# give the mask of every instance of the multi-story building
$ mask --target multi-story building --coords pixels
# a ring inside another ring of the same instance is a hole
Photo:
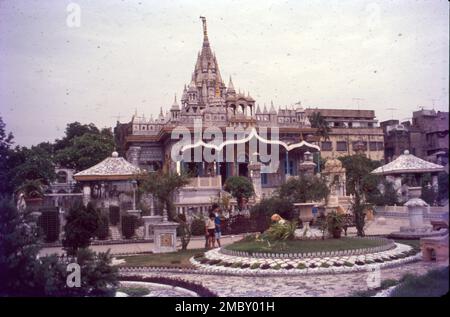
[[[404,150],[408,150],[414,155],[426,160],[444,165],[448,163],[448,151],[449,139],[448,135],[449,117],[448,112],[443,112],[432,110],[423,110],[413,112],[412,122],[406,121],[401,123],[397,120],[388,120],[380,123],[383,129],[385,141],[385,156],[387,161],[391,161],[404,152]]]
[[[434,160],[439,161],[444,164],[448,164],[449,134],[449,113],[439,111],[422,109],[422,110],[413,112],[412,125],[411,124],[412,138],[411,144],[414,144],[415,155],[424,159]]]
[[[329,109],[307,108],[305,111],[308,117],[315,112],[320,112],[321,116],[327,121],[331,130],[329,134],[329,140],[321,140],[321,156],[325,158],[336,157],[354,154],[361,150],[368,158],[375,160],[384,160],[384,138],[382,128],[378,127],[378,122],[375,118],[375,112],[371,110],[337,109]]]

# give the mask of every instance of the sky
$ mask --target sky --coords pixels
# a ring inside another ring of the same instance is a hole
[[[189,84],[197,55],[202,43],[202,26],[199,15],[207,18],[209,40],[218,60],[220,70],[225,83],[231,75],[235,88],[249,93],[261,107],[273,101],[275,106],[290,106],[301,100],[303,107],[373,109],[379,121],[394,118],[407,121],[419,107],[448,111],[449,61],[449,3],[445,0],[415,1],[411,0],[379,1],[350,0],[282,1],[255,0],[243,1],[162,1],[128,0],[63,1],[0,0],[0,115],[14,135],[16,144],[26,146],[63,137],[66,124],[72,122],[93,123],[99,127],[113,127],[118,119],[122,122],[129,122],[133,114],[158,115],[160,107],[169,110],[175,94],[180,98],[185,83]]]

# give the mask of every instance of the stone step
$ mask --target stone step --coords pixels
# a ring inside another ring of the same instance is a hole
[[[122,236],[120,232],[118,227],[116,226],[110,226],[111,239],[114,240],[121,240],[122,238]]]

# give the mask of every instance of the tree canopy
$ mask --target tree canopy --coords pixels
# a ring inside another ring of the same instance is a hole
[[[239,209],[242,210],[243,206],[243,199],[247,199],[253,196],[255,192],[254,193],[254,188],[252,182],[247,177],[239,176],[232,176],[226,179],[224,186],[225,190],[231,193],[231,195],[237,199]]]
[[[277,191],[278,196],[282,199],[288,200],[292,203],[302,203],[312,201],[319,201],[326,198],[330,192],[327,185],[325,180],[319,177],[315,176],[300,176],[297,178],[291,178],[283,184],[280,187]]]

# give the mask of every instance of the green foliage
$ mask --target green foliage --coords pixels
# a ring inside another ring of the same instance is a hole
[[[398,200],[397,194],[392,183],[387,181],[383,178],[378,178],[378,182],[381,184],[384,189],[383,191],[374,188],[373,190],[367,193],[367,203],[378,206],[383,206],[387,205],[391,206],[401,204]]]
[[[46,185],[50,184],[56,177],[52,156],[45,148],[38,145],[30,148],[22,147],[16,147],[14,152],[10,153],[10,167],[9,176],[11,186],[15,189],[22,185],[28,180],[37,180]]]
[[[292,240],[295,238],[296,222],[285,221],[284,223],[278,222],[273,224],[262,234],[261,238],[270,242]]]
[[[42,198],[44,195],[43,185],[40,180],[28,180],[28,179],[16,190],[23,192],[26,198]]]
[[[107,215],[101,214],[99,220],[98,226],[95,236],[100,240],[105,240],[108,238],[109,234],[109,219]]]
[[[239,210],[242,210],[243,206],[243,200],[252,197],[254,194],[254,190],[252,182],[247,177],[239,176],[232,176],[226,179],[224,186],[224,190],[228,191],[237,201]]]
[[[8,199],[1,199],[0,204],[0,296],[23,294],[24,297],[33,287],[33,274],[36,258],[40,248],[37,242],[39,238],[37,226],[32,221],[29,214],[18,212],[13,202]]]
[[[203,218],[196,217],[192,220],[191,227],[191,234],[194,236],[200,236],[205,235],[205,222]]]
[[[126,215],[122,216],[122,233],[125,238],[128,239],[132,238],[134,236],[136,227],[137,219],[134,215]]]
[[[312,201],[319,201],[326,198],[330,191],[326,183],[325,179],[314,176],[300,176],[297,178],[291,178],[280,187],[277,192],[278,196],[283,200],[286,200],[292,203],[302,203]]]
[[[72,168],[79,171],[86,169],[100,162],[110,155],[114,149],[114,141],[113,136],[110,130],[105,129],[98,133],[86,133],[80,136],[76,136],[68,142],[68,146],[62,148],[55,153],[55,161],[61,165],[68,168]]]
[[[190,227],[184,214],[177,214],[175,210],[174,201],[174,194],[176,191],[189,183],[189,178],[187,174],[180,174],[182,175],[166,173],[162,171],[147,173],[141,177],[139,191],[148,192],[154,195],[154,197],[166,207],[168,213],[169,219],[177,222],[180,224],[179,231],[182,244],[182,250],[186,250],[190,240],[191,234]]]
[[[115,289],[118,285],[118,272],[117,268],[111,265],[112,257],[108,251],[103,253],[96,253],[86,248],[78,250],[77,255],[77,262],[81,268],[81,292],[83,296],[111,296],[115,293]],[[78,297],[81,294],[77,294]]]
[[[273,197],[262,200],[251,209],[251,220],[255,227],[255,230],[262,232],[266,230],[270,226],[271,222],[270,218],[274,213],[279,214],[283,218],[287,220],[292,220],[295,215],[295,209],[292,203],[288,200],[273,196]]]
[[[114,226],[118,225],[120,221],[120,208],[117,206],[109,206],[109,217],[110,223]]]
[[[3,121],[2,117],[0,117],[0,193],[12,193],[13,189],[14,189],[10,181],[9,177],[10,163],[11,147],[13,144],[13,135],[11,132],[7,133],[6,130],[6,125]]]
[[[80,265],[81,273],[81,287],[68,288],[66,284],[67,274],[66,265],[61,262],[56,255],[37,257],[41,247],[38,243],[39,237],[36,225],[27,213],[19,212],[12,202],[6,199],[1,199],[0,204],[0,296],[94,296],[111,295],[117,285],[117,269],[111,266],[111,257],[108,252],[96,254],[86,249],[76,251],[74,260]]]
[[[378,183],[378,177],[371,174],[371,171],[380,166],[381,163],[377,161],[373,161],[360,154],[341,157],[339,159],[342,163],[344,168],[346,168],[347,193],[354,195],[353,201],[351,207],[355,218],[355,222],[358,236],[364,236],[365,216],[366,211],[372,206],[367,199],[368,196],[375,195],[379,192],[377,187]]]
[[[328,140],[329,138],[329,133],[331,132],[331,128],[330,128],[328,123],[325,118],[321,115],[320,111],[318,112],[313,112],[311,116],[309,116],[309,120],[311,124],[311,127],[317,129],[316,133],[315,134],[321,139]]]
[[[326,217],[327,227],[328,230],[331,235],[335,238],[340,238],[344,222],[344,216],[339,214],[335,211],[331,211],[333,212],[328,213]]]
[[[64,227],[64,237],[62,243],[64,248],[68,254],[72,255],[76,254],[77,250],[81,248],[85,248],[89,246],[92,238],[95,236],[99,226],[100,218],[100,213],[91,202],[86,207],[80,203],[75,203],[69,210],[69,212],[66,218],[66,223]]]
[[[55,145],[54,147],[56,151],[66,148],[71,146],[74,138],[82,136],[89,133],[92,134],[99,134],[100,132],[96,126],[92,123],[88,124],[82,124],[78,122],[75,122],[67,124],[65,132],[65,137],[60,140],[55,140]]]

